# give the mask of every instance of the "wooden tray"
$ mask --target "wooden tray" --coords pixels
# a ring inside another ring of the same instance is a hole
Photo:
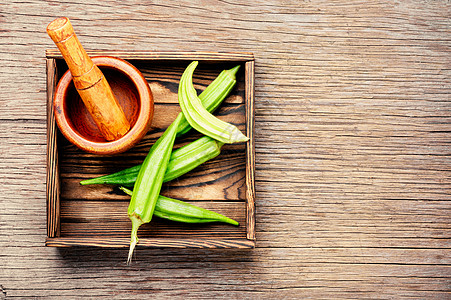
[[[47,50],[47,140],[47,233],[46,246],[63,247],[76,246],[129,247],[131,224],[127,216],[129,198],[115,187],[103,185],[80,186],[80,180],[107,174],[141,163],[151,146],[175,118],[180,109],[177,98],[178,83],[185,68],[193,60],[200,60],[193,79],[196,89],[200,92],[224,69],[240,64],[241,68],[237,76],[237,86],[216,113],[220,118],[236,125],[251,139],[247,144],[225,145],[219,156],[178,179],[163,185],[160,194],[189,202],[223,214],[240,222],[240,227],[223,224],[192,225],[167,221],[157,218],[139,228],[138,234],[140,241],[138,246],[192,248],[251,248],[255,247],[254,144],[254,60],[252,53],[170,52],[157,52],[143,51],[131,52],[109,51],[87,51],[90,56],[102,55],[115,56],[129,61],[144,74],[153,92],[155,104],[155,113],[151,130],[139,144],[125,153],[109,156],[94,155],[82,151],[69,143],[58,130],[54,118],[52,101],[56,85],[67,67],[58,50]],[[175,142],[177,148],[200,137],[199,133],[193,130]]]

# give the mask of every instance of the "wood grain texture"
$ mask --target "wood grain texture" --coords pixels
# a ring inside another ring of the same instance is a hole
[[[47,59],[46,62],[47,86],[47,158],[46,197],[47,203],[46,207],[47,211],[47,237],[56,237],[60,235],[60,175],[58,165],[58,152],[57,137],[58,131],[56,127],[56,122],[54,114],[54,109],[53,102],[54,94],[57,83],[56,78],[58,78],[55,60],[51,59]]]
[[[201,249],[207,248],[216,249],[246,249],[254,247],[254,241],[249,240],[244,238],[240,239],[195,239],[181,240],[180,238],[176,239],[158,239],[140,238],[140,242],[138,248],[147,247],[166,248]],[[128,248],[130,243],[130,238],[110,238],[102,239],[85,237],[87,238],[76,238],[64,237],[62,238],[48,238],[46,241],[46,246],[57,247],[61,247],[80,246],[80,242],[89,247],[118,248]]]
[[[103,55],[120,57],[124,59],[139,59],[162,60],[187,60],[218,61],[230,60],[235,61],[247,61],[255,59],[253,53],[237,52],[222,52],[189,51],[156,51],[152,54],[147,51],[127,50],[129,51],[111,50],[107,51],[101,50],[87,50],[89,56]],[[59,52],[54,49],[49,49],[45,51],[48,58],[62,58],[63,56]]]
[[[255,240],[255,148],[254,129],[255,121],[254,117],[255,113],[254,96],[255,64],[253,60],[245,63],[246,73],[245,83],[246,87],[245,92],[246,112],[245,116],[246,120],[246,134],[249,140],[246,144],[246,179],[245,177],[246,185],[246,214],[247,222],[246,220],[247,228],[246,237],[251,240]]]
[[[154,298],[212,299],[448,299],[450,291],[450,215],[451,165],[450,154],[451,32],[449,1],[406,0],[402,1],[231,1],[92,1],[11,1],[0,4],[0,184],[0,298],[35,299],[88,298],[119,299]],[[225,52],[253,52],[255,56],[256,228],[257,248],[250,250],[172,249],[152,249],[138,248],[132,266],[126,267],[126,249],[99,250],[94,247],[61,249],[43,246],[47,232],[45,203],[46,153],[46,87],[44,51],[53,45],[44,32],[46,24],[59,15],[66,15],[77,24],[77,35],[86,49]]]

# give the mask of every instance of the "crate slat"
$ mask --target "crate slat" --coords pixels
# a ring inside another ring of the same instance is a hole
[[[155,239],[141,238],[137,246],[138,248],[145,247],[168,248],[198,248],[217,249],[236,248],[240,249],[255,248],[255,241],[242,238],[243,239],[194,239],[190,240],[170,239]],[[57,247],[85,246],[92,247],[119,248],[129,248],[130,238],[104,238],[100,239],[96,238],[74,238],[64,237],[62,238],[46,238],[46,246]]]
[[[254,117],[255,113],[254,100],[254,61],[246,62],[245,80],[246,90],[245,96],[246,104],[245,114],[246,120],[246,133],[250,140],[246,144],[246,201],[247,229],[247,238],[251,240],[255,240],[255,179],[254,181],[255,173],[255,153],[254,130]]]
[[[94,201],[64,200],[61,206],[61,235],[68,237],[97,237],[101,238],[106,236],[125,237],[130,237],[131,223],[127,215],[128,201]],[[145,224],[140,227],[139,232],[139,237],[174,238],[211,238],[216,237],[227,238],[245,238],[246,223],[245,202],[228,202],[198,201],[193,204],[222,214],[239,222],[241,226],[235,226],[221,223],[199,224],[189,224],[169,221],[155,217],[151,223]]]
[[[227,52],[219,53],[221,52],[189,51],[149,51],[140,51],[126,50],[128,51],[112,50],[107,51],[103,50],[86,50],[89,56],[103,55],[120,57],[126,59],[162,60],[194,60],[217,61],[249,61],[254,59],[253,53],[241,52]],[[51,58],[62,59],[62,56],[58,49],[47,49],[46,54],[47,58]]]
[[[47,84],[47,168],[46,187],[47,209],[47,237],[58,237],[60,234],[60,219],[59,215],[60,211],[60,180],[58,164],[57,128],[54,115],[53,100],[55,90],[57,82],[56,78],[57,74],[56,64],[54,59],[47,59],[46,62]]]

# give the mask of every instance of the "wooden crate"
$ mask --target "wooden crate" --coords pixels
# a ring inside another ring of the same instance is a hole
[[[225,224],[183,224],[155,218],[148,224],[141,226],[138,232],[140,241],[138,246],[192,248],[251,248],[255,246],[254,137],[254,55],[249,53],[173,52],[161,52],[139,51],[132,52],[110,51],[88,51],[89,56],[104,55],[115,56],[129,61],[144,74],[153,92],[155,104],[155,114],[151,129],[142,141],[132,149],[122,154],[107,156],[101,156],[83,152],[68,142],[61,134],[57,128],[53,112],[52,100],[58,80],[68,68],[58,50],[47,50],[47,146],[47,233],[46,246],[65,247],[74,246],[129,247],[131,223],[127,216],[129,198],[116,187],[104,185],[80,186],[80,180],[107,174],[141,163],[152,145],[174,119],[180,110],[177,99],[178,84],[182,73],[190,61],[196,60],[200,62],[192,80],[199,93],[224,69],[240,64],[241,68],[237,76],[237,85],[215,114],[222,119],[238,126],[251,139],[246,144],[224,145],[219,156],[178,179],[163,185],[161,194],[188,202],[223,214],[240,222],[238,227]],[[193,130],[176,141],[175,148],[201,137],[199,133]]]

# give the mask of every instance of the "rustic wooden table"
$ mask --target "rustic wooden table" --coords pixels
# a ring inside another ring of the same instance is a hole
[[[293,298],[426,298],[445,299],[450,297],[450,198],[451,38],[450,5],[448,1],[261,1],[179,1],[82,1],[21,1],[9,0],[0,4],[0,181],[0,298],[74,298],[78,296],[112,298],[147,298],[151,297],[260,299]],[[122,249],[70,248],[59,249],[44,246],[46,234],[46,98],[45,49],[55,47],[45,32],[45,26],[58,15],[71,18],[82,43],[89,49],[152,50],[249,51],[255,53],[257,248],[250,250],[191,250],[139,249],[134,265],[125,266],[126,251]]]

